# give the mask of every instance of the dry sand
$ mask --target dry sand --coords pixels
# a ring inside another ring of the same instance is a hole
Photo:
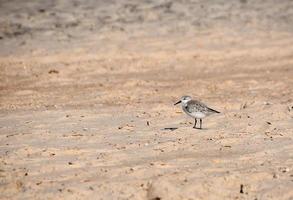
[[[253,199],[257,200],[278,199],[293,199],[293,10],[293,3],[289,1],[258,0],[224,1],[173,1],[75,1],[2,1],[0,8],[0,199],[190,199]],[[179,107],[172,106],[185,93],[222,112],[203,120],[204,130],[192,130],[193,120],[184,115]],[[173,131],[163,129],[171,127],[179,128]]]

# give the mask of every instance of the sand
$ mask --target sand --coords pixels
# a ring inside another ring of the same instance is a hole
[[[291,1],[197,1],[78,1],[0,1],[0,199],[198,199],[265,199],[293,199],[293,13]],[[192,129],[193,120],[184,114],[179,106],[172,106],[183,95],[190,95],[222,113],[203,119],[203,130]]]

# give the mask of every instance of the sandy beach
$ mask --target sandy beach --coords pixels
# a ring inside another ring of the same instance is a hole
[[[0,199],[73,199],[198,200],[248,199],[253,200],[293,200],[293,1],[262,0],[218,1],[190,0],[170,1],[162,0],[120,1],[116,0],[106,1],[65,1],[0,0]],[[203,130],[193,129],[193,119],[185,115],[180,107],[172,105],[183,95],[190,95],[222,113],[203,119]]]

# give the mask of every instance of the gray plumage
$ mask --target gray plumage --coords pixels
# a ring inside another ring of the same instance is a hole
[[[188,100],[186,107],[185,105],[186,110],[190,113],[199,112],[208,113],[206,114],[211,113],[220,113],[220,112],[215,110],[208,107],[203,103],[197,100],[190,100],[189,102]]]
[[[193,128],[196,128],[197,120],[198,118],[200,121],[200,130],[202,127],[202,119],[205,118],[205,117],[215,113],[220,113],[220,112],[208,107],[203,103],[199,101],[195,100],[191,100],[193,99],[189,96],[183,96],[180,101],[179,101],[175,104],[174,105],[181,103],[182,108],[185,113],[191,117],[195,119],[195,123]]]

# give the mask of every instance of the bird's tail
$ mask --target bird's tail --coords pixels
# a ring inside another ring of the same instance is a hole
[[[216,113],[221,113],[219,111],[209,108],[208,107],[209,110]]]

